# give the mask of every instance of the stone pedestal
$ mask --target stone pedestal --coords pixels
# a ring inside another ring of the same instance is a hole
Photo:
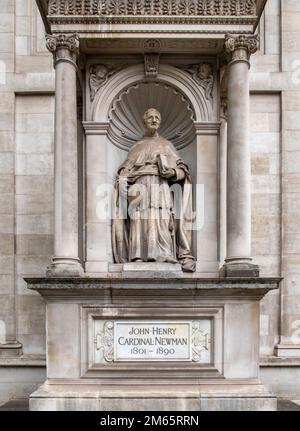
[[[259,361],[259,301],[269,291],[277,288],[280,280],[275,278],[239,279],[201,279],[194,277],[170,278],[123,278],[110,274],[110,278],[93,279],[83,278],[74,279],[52,278],[27,279],[28,287],[39,292],[47,302],[47,381],[30,397],[30,410],[188,410],[192,411],[209,410],[276,410],[276,397],[268,392],[258,379]]]

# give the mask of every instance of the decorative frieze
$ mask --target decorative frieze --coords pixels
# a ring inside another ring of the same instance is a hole
[[[208,63],[202,63],[198,64],[194,64],[186,66],[182,66],[181,68],[190,74],[194,80],[194,81],[198,83],[200,87],[204,89],[206,99],[212,102],[213,94],[213,90],[214,78],[212,65]]]
[[[123,15],[132,16],[223,16],[256,16],[256,0],[50,0],[48,8],[48,16],[57,16],[61,15],[66,16],[70,15],[85,16],[99,16],[103,15],[110,16],[119,16]]]

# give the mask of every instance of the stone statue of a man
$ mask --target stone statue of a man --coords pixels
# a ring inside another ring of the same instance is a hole
[[[127,159],[118,169],[115,190],[115,214],[112,227],[112,241],[114,258],[116,263],[135,262],[159,262],[180,263],[184,271],[195,272],[195,260],[191,253],[191,230],[186,230],[188,219],[191,214],[191,181],[188,167],[180,157],[172,143],[157,134],[161,123],[161,115],[155,108],[149,108],[144,115],[144,122],[146,129],[146,134],[143,139],[135,143],[129,152]]]

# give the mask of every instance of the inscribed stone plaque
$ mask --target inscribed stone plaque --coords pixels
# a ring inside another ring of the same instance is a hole
[[[187,362],[210,363],[211,347],[211,319],[203,319],[199,320],[176,320],[158,320],[110,321],[97,320],[95,323],[95,361],[99,363],[127,361],[133,362],[150,361],[167,362],[172,361]]]

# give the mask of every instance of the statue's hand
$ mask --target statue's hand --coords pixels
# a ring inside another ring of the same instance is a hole
[[[128,176],[128,172],[129,173],[127,169],[124,167],[124,169],[123,167],[119,173],[119,176]]]
[[[176,172],[175,169],[169,168],[171,169],[162,169],[161,171],[161,175],[163,178],[167,178],[168,179],[176,176]]]

